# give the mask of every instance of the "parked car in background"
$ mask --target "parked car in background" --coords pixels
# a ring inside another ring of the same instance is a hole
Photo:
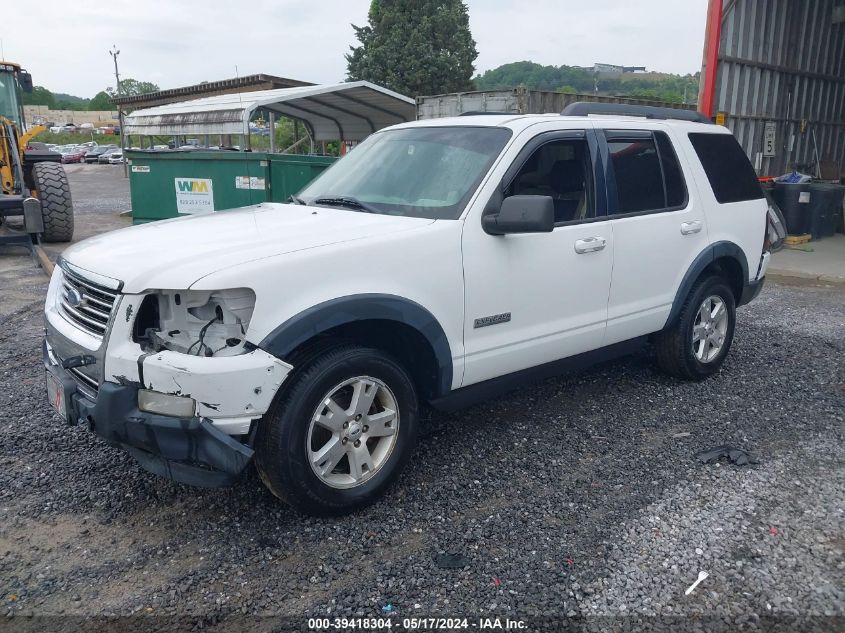
[[[79,126],[79,130],[93,130],[95,126],[91,123],[83,123]]]
[[[78,146],[62,153],[62,158],[61,162],[66,164],[71,163],[82,163],[88,150],[86,147]]]
[[[111,144],[107,145],[100,145],[87,151],[83,162],[90,164],[97,163],[100,157],[104,154],[109,154],[119,149],[117,145]]]
[[[75,132],[78,129],[77,126],[71,123],[67,123],[63,124],[57,125],[49,127],[51,133]]]
[[[110,164],[123,164],[124,160],[123,152],[119,150],[114,152],[109,155],[108,162]]]
[[[107,151],[101,154],[97,159],[98,164],[108,164],[112,154],[116,152],[120,152],[120,147],[115,147],[115,148]]]

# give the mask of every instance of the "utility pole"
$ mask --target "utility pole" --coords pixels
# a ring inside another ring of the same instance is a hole
[[[113,47],[109,52],[114,62],[117,97],[121,97],[121,90],[117,59],[120,52],[114,44]],[[120,128],[121,152],[125,151],[125,139],[123,113],[122,108],[118,105],[119,124]],[[128,172],[126,158],[124,154],[123,165],[124,177],[128,177]]]

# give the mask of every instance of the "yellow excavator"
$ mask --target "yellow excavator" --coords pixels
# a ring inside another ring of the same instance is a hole
[[[72,201],[69,184],[61,160],[61,155],[31,140],[45,130],[45,126],[34,126],[27,129],[25,125],[22,92],[32,92],[32,76],[15,63],[0,61],[0,230],[0,244],[18,244],[32,249],[39,241],[52,242],[66,242],[72,239],[74,224]],[[15,230],[6,221],[11,216],[23,216],[23,228]]]

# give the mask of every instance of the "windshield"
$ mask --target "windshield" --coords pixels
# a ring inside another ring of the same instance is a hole
[[[17,89],[14,77],[11,73],[0,71],[0,115],[10,119],[20,126],[19,117],[20,113],[17,106]]]
[[[510,129],[494,127],[418,127],[393,130],[373,134],[304,189],[297,197],[306,204],[334,206],[386,214],[439,219],[457,219],[480,181],[511,136]]]

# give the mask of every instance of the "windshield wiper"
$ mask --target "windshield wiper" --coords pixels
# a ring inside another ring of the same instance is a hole
[[[324,197],[313,200],[314,204],[329,206],[336,206],[356,209],[372,213],[381,213],[378,209],[353,197],[345,196],[333,196],[329,197]]]
[[[301,205],[306,205],[306,203],[300,198],[294,195],[290,195],[288,199],[288,202],[293,202],[294,204]]]

